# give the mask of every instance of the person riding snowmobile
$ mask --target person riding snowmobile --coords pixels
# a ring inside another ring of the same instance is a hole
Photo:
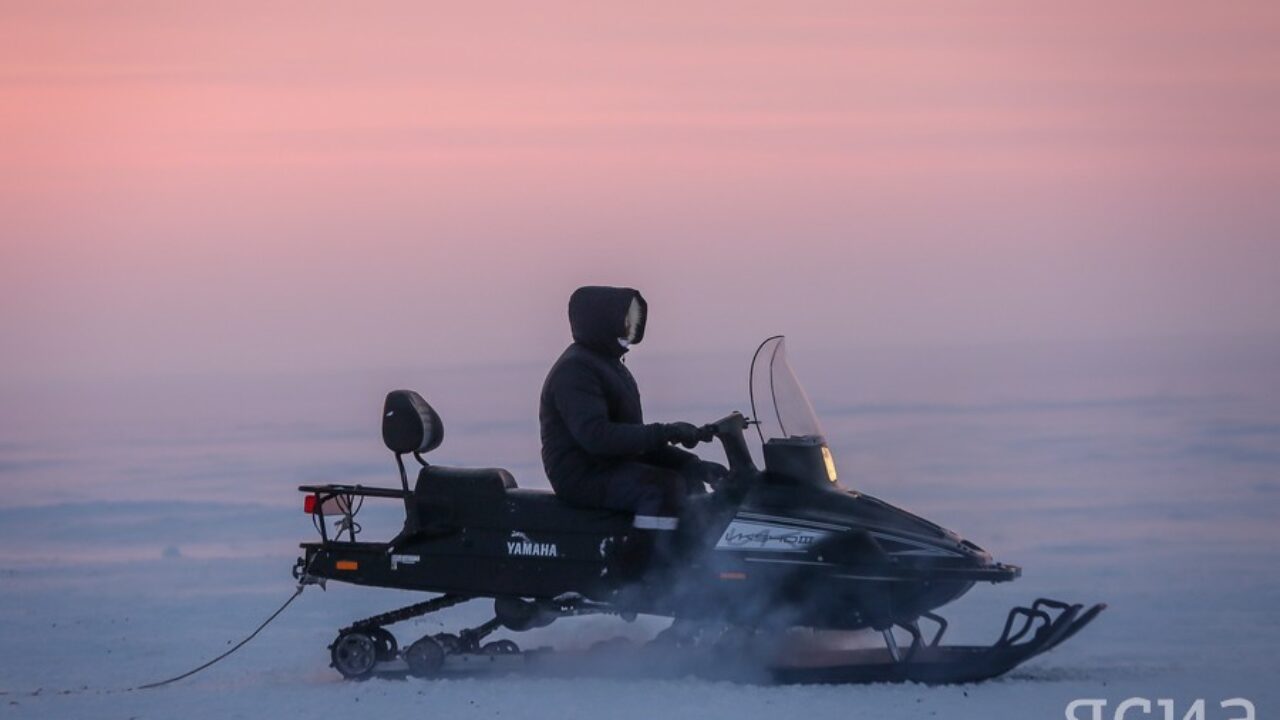
[[[550,369],[540,394],[540,417],[543,466],[557,496],[573,505],[634,512],[634,527],[646,536],[650,530],[667,537],[678,527],[678,516],[687,495],[705,493],[704,482],[716,482],[728,470],[670,445],[677,442],[691,448],[704,439],[699,428],[688,422],[644,423],[638,384],[621,360],[625,354],[644,337],[648,307],[640,292],[630,288],[590,286],[578,288],[570,298],[568,312],[573,341]]]

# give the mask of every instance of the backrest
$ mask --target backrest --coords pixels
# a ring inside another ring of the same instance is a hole
[[[396,390],[387,394],[383,409],[382,432],[384,442],[389,449],[398,455],[408,453],[426,453],[440,445],[444,436],[443,424],[438,414],[418,393],[410,390]]]

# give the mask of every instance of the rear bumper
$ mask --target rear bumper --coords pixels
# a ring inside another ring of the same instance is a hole
[[[292,573],[295,579],[303,583],[331,580],[366,585],[385,586],[390,583],[394,556],[388,543],[342,542],[330,541],[306,543],[301,543],[302,554],[295,563]]]

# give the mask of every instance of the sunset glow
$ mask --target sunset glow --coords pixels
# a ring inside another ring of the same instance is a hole
[[[670,350],[706,350],[705,323],[753,338],[761,325],[815,334],[838,317],[846,344],[1276,332],[1280,176],[1280,18],[1273,3],[951,3],[934,8],[892,2],[777,4],[411,3],[57,3],[7,4],[0,14],[0,331],[11,371],[32,374],[286,367],[304,358],[341,367],[394,360],[367,351],[404,329],[449,340],[399,348],[455,362],[512,353],[540,357],[562,340],[562,305],[569,289],[585,281],[643,286],[658,308],[684,308],[657,330]],[[801,327],[775,327],[803,307]]]

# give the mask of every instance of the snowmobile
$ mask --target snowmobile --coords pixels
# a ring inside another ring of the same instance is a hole
[[[321,541],[304,543],[293,574],[303,584],[332,581],[434,594],[422,602],[353,623],[341,630],[329,649],[333,668],[349,679],[389,673],[428,677],[482,670],[576,672],[619,667],[617,648],[583,651],[571,660],[546,650],[522,651],[512,640],[484,641],[499,628],[517,632],[542,627],[562,617],[602,613],[633,619],[638,613],[675,618],[676,622],[649,644],[633,648],[626,670],[660,667],[683,674],[767,682],[970,682],[995,677],[1067,640],[1096,618],[1105,605],[1084,606],[1045,599],[1009,611],[999,638],[989,646],[942,644],[948,622],[933,611],[963,596],[976,582],[1003,583],[1020,577],[1020,567],[994,561],[988,551],[944,528],[866,494],[840,487],[834,459],[810,401],[789,364],[782,335],[764,340],[752,358],[749,385],[752,419],[736,412],[701,427],[701,439],[720,441],[730,473],[711,493],[691,499],[681,517],[675,548],[659,565],[638,572],[618,559],[633,522],[630,514],[569,506],[549,491],[519,488],[509,471],[499,468],[458,468],[431,464],[422,457],[443,441],[443,422],[419,394],[401,389],[386,396],[382,435],[400,470],[400,489],[331,484],[300,487]],[[493,619],[459,632],[427,635],[402,648],[387,626],[475,599],[493,600]],[[795,629],[879,631],[883,646],[795,654],[777,640]],[[403,530],[389,542],[358,541],[356,515],[366,498],[401,500],[406,514]],[[756,465],[745,436],[753,427],[761,442],[763,470]],[[654,654],[674,644],[686,659],[675,664]],[[404,456],[411,454],[420,466],[411,489]]]

